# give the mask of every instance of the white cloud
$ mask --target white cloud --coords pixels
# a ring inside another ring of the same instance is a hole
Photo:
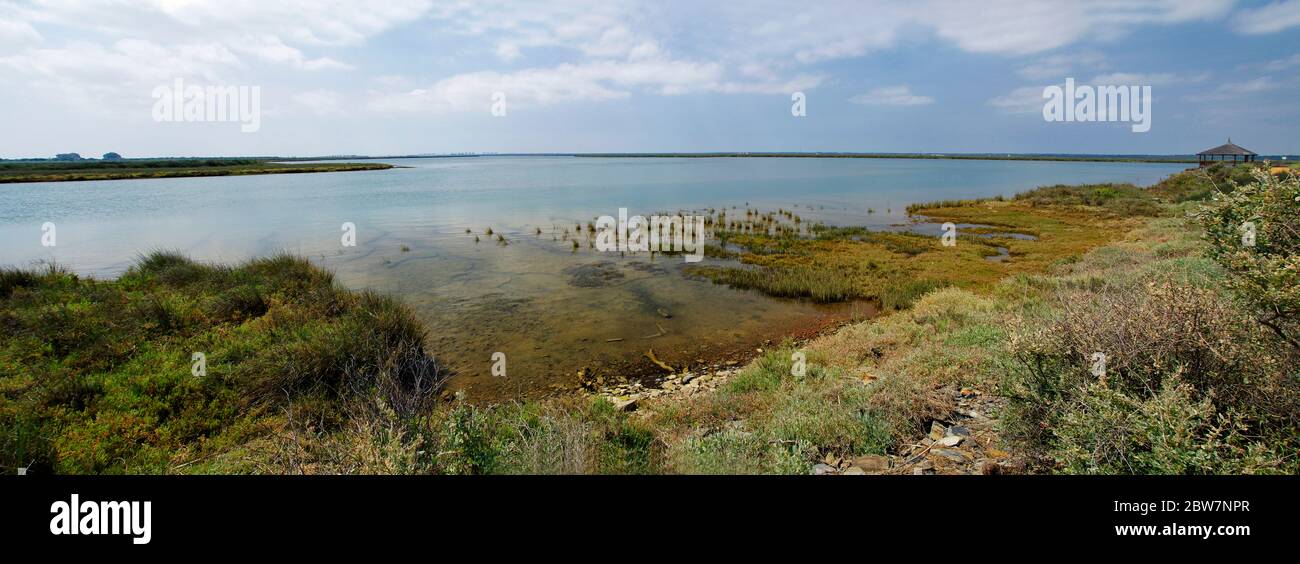
[[[519,47],[517,44],[509,42],[504,42],[497,45],[496,52],[497,57],[506,62],[513,61],[521,56],[521,52]]]
[[[1095,76],[1089,81],[1076,78],[1076,85],[1101,86],[1105,85],[1144,86],[1166,86],[1178,84],[1204,83],[1210,77],[1210,73],[1206,72],[1190,75],[1171,73],[1150,73],[1112,72]],[[987,103],[1005,113],[1036,113],[1041,111],[1044,103],[1043,90],[1048,85],[1064,85],[1066,77],[1059,77],[1049,84],[1021,87],[1003,95],[992,98]]]
[[[626,0],[558,0],[524,5],[512,0],[468,0],[437,5],[429,18],[453,33],[491,39],[498,57],[508,61],[527,56],[530,48],[560,47],[589,58],[626,59],[645,49],[654,57],[671,56],[664,47],[671,39],[690,37],[693,59],[716,62],[737,75],[732,81],[758,79],[769,84],[785,82],[779,76],[799,72],[799,67],[823,61],[857,57],[895,47],[904,42],[925,40],[928,32],[970,52],[1022,55],[1044,52],[1078,42],[1111,39],[1144,25],[1166,25],[1224,17],[1234,0],[1102,0],[1086,3],[1058,0],[1027,3],[1020,0],[985,0],[974,10],[967,0],[916,0],[905,3],[885,0],[828,0],[806,10],[779,0],[757,0],[741,3],[639,3]],[[1045,79],[1074,68],[1095,71],[1103,69],[1100,55],[1085,52],[1068,63],[1062,58],[1024,67],[1022,74],[1035,80]]]
[[[146,113],[152,105],[151,91],[158,85],[169,84],[177,77],[188,77],[212,83],[228,83],[222,79],[225,72],[237,70],[240,66],[238,58],[221,44],[192,44],[171,49],[145,40],[123,39],[107,47],[92,43],[79,42],[60,47],[26,49],[16,54],[0,57],[0,84],[8,79],[20,80],[24,90],[84,112],[102,115]],[[139,61],[150,61],[146,66]]]
[[[1045,100],[1043,96],[1044,87],[1024,87],[1018,88],[1007,94],[990,99],[987,104],[1001,111],[1014,114],[1021,113],[1035,113],[1041,111]]]
[[[1198,83],[1203,82],[1209,78],[1209,73],[1205,72],[1192,75],[1181,75],[1174,73],[1139,73],[1117,72],[1100,75],[1093,78],[1090,84],[1097,85],[1128,85],[1151,86],[1165,86],[1175,84]]]
[[[322,89],[300,92],[292,96],[293,102],[298,106],[317,116],[338,116],[345,115],[342,98],[337,92]]]
[[[1293,27],[1300,26],[1300,0],[1286,0],[1272,3],[1256,9],[1248,9],[1237,14],[1233,21],[1233,29],[1246,34],[1266,34],[1279,32]]]
[[[1234,94],[1244,94],[1255,93],[1270,90],[1276,87],[1276,85],[1271,77],[1260,77],[1249,81],[1223,84],[1219,89],[1220,91]]]
[[[1224,83],[1208,94],[1204,94],[1188,96],[1188,100],[1201,102],[1218,101],[1225,101],[1247,96],[1275,89],[1279,86],[1271,77],[1265,76],[1246,81]]]
[[[951,40],[964,50],[987,53],[1030,54],[1057,48],[1085,40],[1114,38],[1142,25],[1166,25],[1221,17],[1231,8],[1234,0],[1103,0],[1088,2],[1061,0],[1030,2],[1003,0],[984,1],[975,6],[964,0],[935,0],[912,3],[920,13],[916,16],[920,24],[932,27],[939,36]]]
[[[1041,55],[1072,44],[1105,41],[1140,28],[1225,17],[1234,0],[1102,0],[1086,3],[1063,0],[986,0],[975,7],[964,0],[828,0],[808,9],[779,0],[755,0],[743,3],[705,3],[681,0],[664,3],[627,0],[551,0],[544,2],[509,0],[392,0],[381,2],[346,0],[121,0],[110,3],[49,0],[34,4],[0,6],[0,45],[22,45],[12,56],[0,57],[0,81],[5,68],[36,69],[56,84],[132,92],[161,75],[213,78],[256,66],[311,71],[352,69],[346,52],[389,30],[417,21],[431,33],[464,38],[463,47],[445,56],[453,69],[456,57],[473,52],[527,68],[510,72],[460,67],[452,74],[429,78],[398,77],[369,94],[369,107],[386,110],[480,110],[490,105],[490,92],[506,91],[511,108],[627,97],[639,93],[670,95],[698,92],[782,94],[819,87],[826,79],[808,65],[866,55],[912,43],[938,40],[966,51],[1002,55]],[[1052,55],[1019,68],[1021,76],[1042,81],[1068,71],[1105,71],[1101,56],[1086,51],[1076,56]],[[858,103],[900,105],[926,104],[935,101],[900,86],[867,93]],[[84,37],[75,48],[81,55],[107,59],[117,74],[79,68],[68,61],[72,44],[47,45],[52,37]],[[530,56],[545,49],[546,63],[530,62]],[[289,91],[314,91],[293,84]]]
[[[1104,56],[1095,52],[1085,52],[1076,54],[1056,54],[1033,61],[1017,69],[1018,75],[1031,80],[1063,80],[1077,70],[1105,68],[1106,64]]]
[[[344,70],[351,70],[352,66],[327,57],[308,59],[301,50],[287,45],[277,36],[268,34],[260,35],[247,35],[233,45],[234,50],[247,54],[264,61],[279,64],[283,64],[306,70],[323,70],[327,69]]]
[[[911,106],[932,104],[935,100],[931,97],[913,94],[907,84],[887,87],[876,88],[865,94],[855,96],[849,100],[855,104],[868,105],[899,106]]]
[[[528,69],[512,73],[480,72],[459,74],[439,81],[430,86],[396,94],[378,94],[368,106],[377,111],[428,111],[432,112],[489,110],[494,92],[505,93],[508,109],[536,107],[571,101],[599,101],[627,97],[634,86],[665,94],[678,94],[708,87],[719,80],[722,70],[716,65],[702,65],[673,61],[652,61],[648,62],[601,62],[578,65],[567,64],[545,69]]]
[[[0,19],[0,48],[39,43],[42,39],[41,34],[27,22],[4,19]]]
[[[302,48],[337,48],[361,45],[369,37],[420,17],[430,6],[429,0],[394,0],[382,2],[361,2],[349,0],[279,0],[272,2],[253,0],[124,0],[116,2],[80,2],[73,0],[48,0],[37,4],[10,6],[0,13],[0,42],[12,35],[30,36],[44,27],[62,28],[81,38],[81,43],[139,40],[179,50],[200,46],[218,45],[227,51],[245,54],[264,62],[287,65],[304,70],[345,69],[349,66],[328,57],[308,57]],[[152,60],[142,59],[135,62],[141,66],[152,66]]]
[[[1284,58],[1271,61],[1265,64],[1263,68],[1270,71],[1281,71],[1296,66],[1300,66],[1300,53]]]
[[[240,64],[236,56],[220,44],[193,44],[175,48],[167,48],[151,42],[134,39],[124,39],[116,42],[107,48],[93,43],[80,42],[57,48],[28,49],[16,54],[0,58],[0,71],[7,69],[26,74],[29,78],[44,79],[71,86],[88,84],[105,88],[112,86],[148,83],[165,82],[180,76],[197,76],[209,80],[217,79],[220,70],[237,68]],[[142,60],[151,61],[148,65],[138,64]]]

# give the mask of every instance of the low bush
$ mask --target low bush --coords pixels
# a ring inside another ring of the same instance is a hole
[[[1056,319],[1031,326],[1014,337],[1004,392],[1010,399],[1007,431],[1045,467],[1072,473],[1201,473],[1294,472],[1300,409],[1297,383],[1289,371],[1295,358],[1279,353],[1258,327],[1243,318],[1230,300],[1210,290],[1160,280],[1092,291],[1062,290],[1054,307]]]

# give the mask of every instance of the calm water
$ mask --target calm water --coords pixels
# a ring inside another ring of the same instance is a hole
[[[486,396],[534,391],[568,380],[585,366],[646,366],[640,356],[652,347],[659,357],[677,365],[723,351],[750,350],[766,339],[845,316],[845,308],[830,308],[738,291],[683,277],[681,258],[621,256],[551,240],[562,229],[628,208],[632,214],[738,207],[793,209],[806,220],[881,227],[905,223],[908,203],[1010,194],[1041,185],[1106,182],[1149,184],[1186,167],[1178,164],[1089,163],[895,159],[663,158],[480,157],[393,160],[405,168],[373,172],[0,185],[0,264],[26,267],[38,261],[55,261],[83,274],[109,278],[123,272],[140,253],[155,249],[179,249],[200,260],[230,262],[283,250],[299,253],[336,272],[346,286],[393,292],[415,307],[430,325],[432,349],[461,373],[452,384]],[[508,378],[489,376],[492,352],[507,353]],[[342,248],[340,225],[346,221],[357,225],[357,246]],[[57,247],[41,247],[41,225],[48,221],[57,225]],[[482,233],[489,226],[509,239],[510,245],[499,246]]]

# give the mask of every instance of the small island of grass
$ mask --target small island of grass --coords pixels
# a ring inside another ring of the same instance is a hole
[[[335,172],[381,170],[394,168],[391,164],[342,162],[320,163],[285,163],[262,159],[231,158],[187,159],[78,160],[14,161],[0,161],[0,183],[52,182],[162,178]]]

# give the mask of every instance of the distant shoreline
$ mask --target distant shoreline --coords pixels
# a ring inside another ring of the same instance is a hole
[[[0,184],[13,183],[61,182],[198,177],[317,173],[395,169],[395,165],[380,163],[353,163],[287,164],[279,162],[239,159],[159,159],[134,161],[74,161],[0,162]]]
[[[695,153],[684,152],[680,153],[496,153],[474,154],[362,156],[357,155],[333,157],[310,157],[277,159],[285,162],[300,161],[365,160],[385,160],[427,158],[527,157],[619,158],[827,158],[970,160],[1084,162],[1103,162],[1177,164],[1197,164],[1197,159],[1192,155],[1077,155],[1053,154],[922,153],[877,153],[797,152],[713,152]]]

